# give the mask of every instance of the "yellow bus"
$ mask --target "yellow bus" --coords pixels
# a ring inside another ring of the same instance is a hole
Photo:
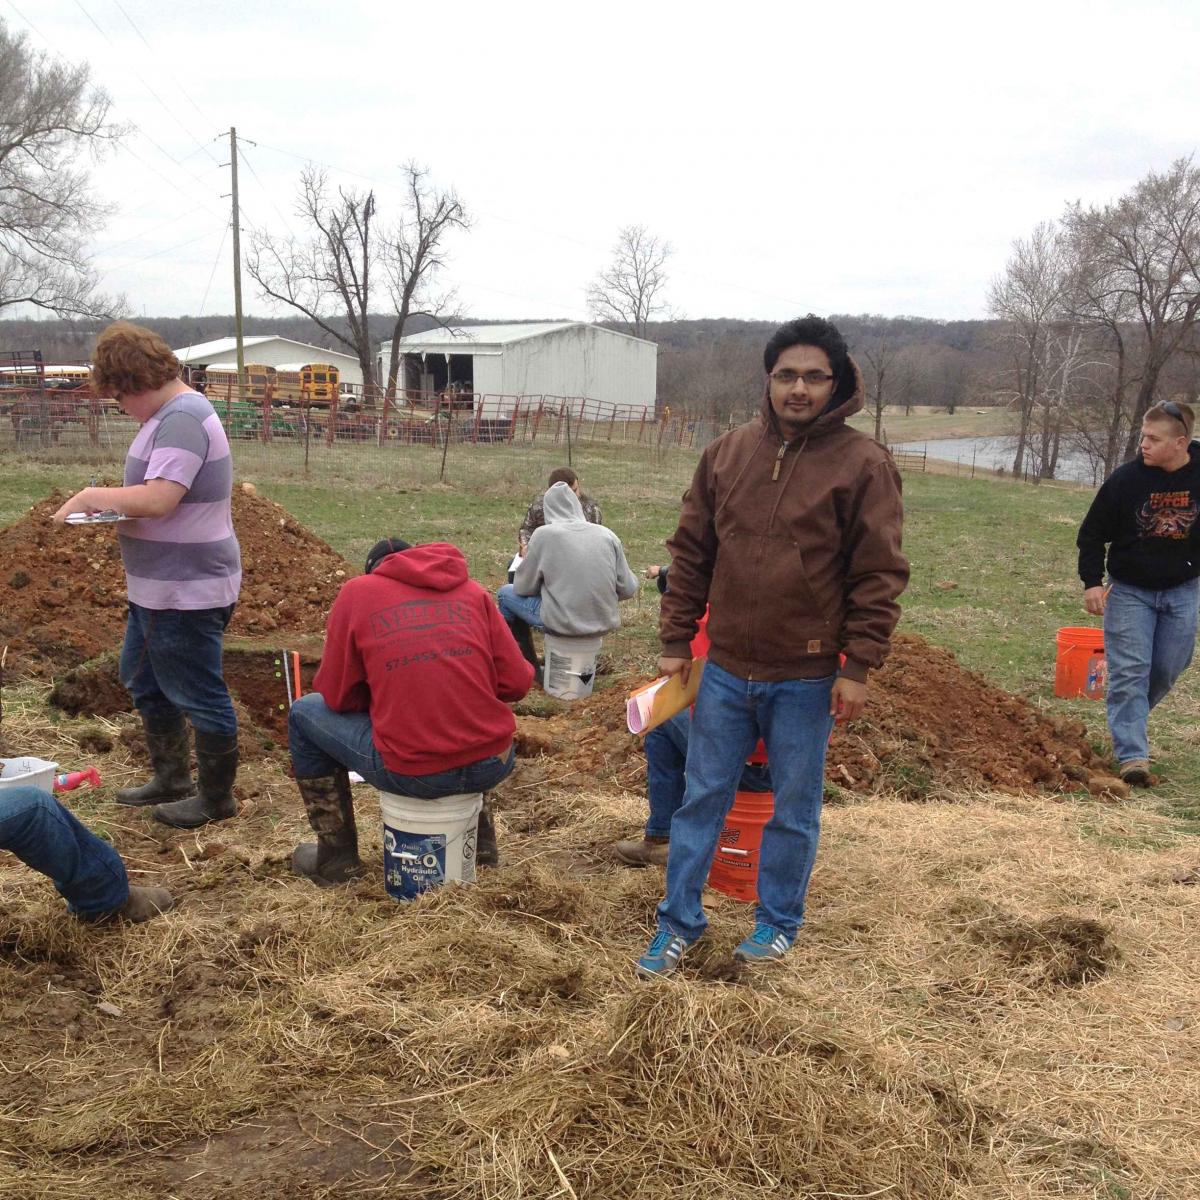
[[[338,394],[340,378],[339,369],[334,365],[323,363],[284,363],[277,367],[276,384],[274,395],[277,401],[290,404],[309,403],[324,406],[330,405]]]
[[[237,370],[236,364],[214,364],[206,367],[205,372],[207,379],[207,395],[210,401],[238,398]],[[245,368],[245,379],[244,396],[246,400],[260,402],[265,398],[267,385],[276,383],[276,368],[265,364],[246,363]]]
[[[71,390],[89,385],[90,369],[87,365],[53,365],[47,364],[41,368],[46,387],[53,390]],[[36,365],[22,363],[18,365],[10,365],[0,368],[0,386],[7,388],[27,388],[36,387],[38,377]]]

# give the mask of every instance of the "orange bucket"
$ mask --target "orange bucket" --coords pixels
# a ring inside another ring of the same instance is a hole
[[[1061,698],[1085,698],[1097,700],[1104,698],[1106,689],[1106,666],[1103,629],[1094,627],[1065,627],[1058,630],[1056,638],[1056,663],[1054,695]]]
[[[752,903],[758,901],[757,882],[761,844],[764,828],[773,815],[774,797],[772,792],[755,792],[737,791],[733,805],[725,819],[708,880],[709,886],[736,900]]]

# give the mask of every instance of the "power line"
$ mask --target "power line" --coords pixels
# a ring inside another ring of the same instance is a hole
[[[239,157],[246,166],[261,189],[266,195],[269,202],[279,216],[287,230],[294,238],[298,236],[295,232],[287,218],[277,205],[272,194],[263,183],[240,145],[241,139],[239,139]],[[257,144],[251,142],[252,146]]]
[[[231,223],[227,223],[224,228],[206,287],[200,305],[197,317],[203,316],[215,274],[221,258],[226,239],[229,233]]]
[[[110,271],[123,270],[166,254],[203,240],[210,236],[210,232],[207,231],[201,235],[159,250],[140,258],[128,262],[115,264],[106,269]]]
[[[112,0],[151,54],[155,53],[154,49],[119,0]],[[208,125],[214,123],[210,117],[201,110],[196,102],[186,90],[178,79],[174,79],[174,86],[192,105]]]
[[[214,163],[218,162],[217,158],[183,122],[165,102],[154,89],[137,71],[133,70],[134,75],[163,109],[197,145],[201,147],[207,153]],[[82,4],[82,0],[74,0],[74,3],[97,31],[113,49],[117,49],[116,44]]]
[[[106,255],[121,247],[150,236],[159,230],[191,216],[200,211],[207,211],[204,205],[199,205],[187,212],[181,213],[162,222],[148,230],[144,230],[130,237],[110,245],[92,249],[92,255]],[[209,215],[213,215],[210,211]]]

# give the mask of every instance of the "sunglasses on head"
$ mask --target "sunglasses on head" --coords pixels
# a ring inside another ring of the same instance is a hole
[[[1189,422],[1183,411],[1177,403],[1173,401],[1166,401],[1159,404],[1159,407],[1163,413],[1177,420],[1184,428],[1186,434],[1189,430]]]

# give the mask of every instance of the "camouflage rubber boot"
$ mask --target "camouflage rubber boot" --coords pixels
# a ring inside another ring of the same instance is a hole
[[[318,838],[317,843],[303,843],[297,846],[292,857],[292,870],[321,887],[348,882],[361,873],[363,868],[357,850],[357,834],[348,775],[345,769],[339,769],[333,776],[297,779],[297,785],[304,803],[309,822]]]
[[[176,828],[196,828],[209,823],[228,819],[237,815],[237,807],[233,792],[239,757],[237,734],[218,734],[196,730],[195,737],[197,768],[197,794],[189,798],[156,806],[153,814],[156,820]]]
[[[165,717],[140,714],[154,774],[152,780],[140,785],[121,789],[115,798],[118,803],[131,806],[143,806],[180,799],[194,794],[195,790],[190,771],[188,725],[182,713],[176,713]]]
[[[478,866],[492,867],[497,866],[499,860],[494,819],[489,798],[485,793],[478,820],[476,850],[476,862]]]

